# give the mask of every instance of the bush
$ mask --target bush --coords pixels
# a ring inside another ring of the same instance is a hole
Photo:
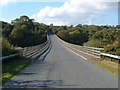
[[[91,40],[86,43],[84,43],[84,46],[87,46],[100,48],[101,47],[101,43],[100,40],[96,39],[93,39]]]
[[[120,49],[119,47],[116,51],[116,54],[120,56]]]
[[[4,56],[12,54],[18,53],[18,51],[14,49],[14,47],[6,40],[8,39],[2,38],[2,55]]]
[[[104,49],[105,47],[104,52],[106,52],[111,54],[120,55],[120,46],[118,41],[116,41],[112,44],[108,44],[108,45],[104,47]]]

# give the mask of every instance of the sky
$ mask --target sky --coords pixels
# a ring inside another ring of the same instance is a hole
[[[109,0],[105,2],[103,1],[105,0],[18,0],[0,0],[0,12],[2,13],[0,16],[0,20],[5,21],[10,23],[11,21],[12,20],[21,17],[19,16],[26,15],[30,17],[28,18],[35,19],[35,21],[49,25],[51,24],[56,25],[75,25],[80,24],[97,25],[118,25],[118,0]]]

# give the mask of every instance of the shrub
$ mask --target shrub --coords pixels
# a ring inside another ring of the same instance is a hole
[[[104,52],[106,52],[111,54],[120,55],[120,46],[118,41],[116,41],[112,44],[109,44],[104,47],[104,49],[105,47]]]
[[[19,52],[18,51],[14,49],[14,47],[9,43],[7,39],[3,38],[2,39],[2,55],[4,56],[12,54]]]
[[[87,46],[100,48],[101,47],[101,43],[100,40],[96,39],[93,39],[91,40],[86,43],[84,43],[84,46]]]

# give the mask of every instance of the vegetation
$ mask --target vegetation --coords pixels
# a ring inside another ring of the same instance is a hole
[[[5,56],[16,53],[18,53],[18,51],[14,49],[14,47],[9,43],[7,39],[3,38],[2,39],[2,55]]]
[[[41,23],[41,24],[37,22],[33,22],[35,21],[33,19],[29,19],[29,17],[25,16],[21,16],[21,17],[16,19],[11,22],[11,24],[4,22],[2,22],[2,36],[8,39],[8,40],[12,45],[21,47],[25,47],[37,45],[42,43],[46,41],[47,37],[46,39],[46,34],[45,32],[48,27],[47,25]]]
[[[52,24],[49,26],[46,25],[41,23],[36,22],[35,23],[33,19],[29,19],[29,17],[25,16],[21,16],[21,17],[16,19],[11,22],[11,24],[4,22],[2,22],[2,34],[4,43],[3,44],[3,55],[4,55],[8,55],[8,53],[12,53],[14,52],[12,45],[14,46],[25,47],[37,45],[42,43],[46,41],[46,32],[48,31],[52,31],[56,34],[62,39],[68,42],[75,44],[88,46],[93,47],[104,48],[104,52],[117,55],[120,55],[120,31],[119,27],[109,26],[103,26],[87,25],[83,25],[79,24],[76,26],[70,25],[72,26],[53,26],[53,24]],[[5,54],[6,50],[9,52]],[[5,39],[7,40],[4,40]]]
[[[27,47],[37,45],[42,43],[46,41],[47,39],[46,35],[46,31],[49,27],[47,25],[40,23],[36,22],[35,23],[33,19],[29,19],[29,17],[25,16],[21,16],[21,17],[14,20],[12,20],[11,24],[10,24],[6,22],[0,21],[1,24],[2,22],[2,38],[1,36],[2,42],[2,55],[4,56],[9,55],[15,53],[19,53],[13,48],[16,47]]]
[[[21,16],[21,17],[16,19],[11,22],[11,24],[4,22],[2,22],[2,31],[3,35],[2,36],[8,40],[8,42],[14,46],[25,47],[37,45],[42,43],[46,41],[46,32],[48,31],[52,31],[56,34],[62,39],[68,42],[75,44],[88,46],[93,47],[104,48],[104,52],[117,55],[120,55],[120,31],[119,27],[109,26],[103,26],[89,25],[85,25],[79,24],[76,26],[70,25],[72,26],[53,26],[53,24],[52,24],[49,26],[46,25],[42,23],[34,22],[34,20],[29,18],[28,16]],[[11,47],[11,45],[7,45],[10,47]]]
[[[85,46],[99,47],[104,48],[104,52],[117,55],[120,55],[120,51],[119,53],[120,49],[120,45],[119,38],[120,33],[119,35],[120,31],[118,30],[115,29],[117,28],[114,28],[110,29],[104,29],[95,33],[89,40],[88,42],[83,45],[87,45]]]
[[[4,83],[10,79],[11,78],[18,73],[23,69],[29,64],[30,64],[31,60],[30,60],[23,58],[17,58],[13,60],[10,60],[13,62],[9,62],[5,63],[3,61],[2,70],[3,74],[2,75],[2,82]]]

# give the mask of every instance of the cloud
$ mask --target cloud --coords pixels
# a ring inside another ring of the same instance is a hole
[[[70,1],[66,1],[62,6],[58,7],[53,7],[47,6],[39,11],[38,13],[33,15],[32,18],[33,18],[38,21],[46,24],[50,24],[53,23],[55,25],[71,25],[71,24],[75,25],[80,23],[83,24],[92,24],[94,19],[97,19],[103,11],[115,8],[116,7],[112,7],[111,4],[109,4],[105,2],[103,1],[105,0],[68,0]]]
[[[6,22],[11,23],[12,20],[14,20],[14,19],[10,19],[0,18],[0,21],[2,21]]]
[[[4,6],[7,5],[12,2],[16,2],[18,0],[0,0],[0,5]]]

